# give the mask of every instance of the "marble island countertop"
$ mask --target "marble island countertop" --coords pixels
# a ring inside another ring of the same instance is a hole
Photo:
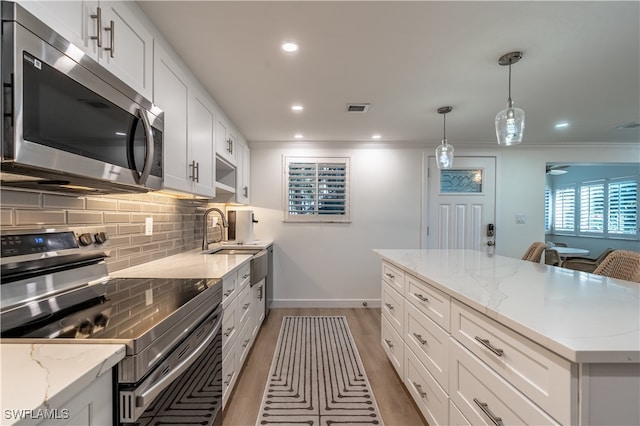
[[[110,276],[114,278],[177,278],[181,279],[220,278],[236,269],[251,258],[252,254],[235,254],[219,255],[209,254],[213,249],[207,251],[197,250],[193,250],[135,266],[121,270],[112,272]]]
[[[483,252],[468,250],[423,250],[379,249],[374,251],[382,258],[408,271],[417,277],[534,341],[571,361],[590,363],[640,363],[640,284],[595,275],[497,255],[490,256]]]
[[[33,414],[40,410],[60,408],[98,378],[109,371],[125,356],[125,345],[85,344],[24,344],[2,343],[0,347],[0,369],[1,373],[0,400],[2,418],[1,425],[15,424],[19,419],[19,415],[10,415],[23,409]]]

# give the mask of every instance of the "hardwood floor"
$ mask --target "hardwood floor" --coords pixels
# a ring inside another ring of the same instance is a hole
[[[223,426],[251,426],[255,425],[283,317],[290,315],[341,315],[346,317],[352,334],[356,343],[383,420],[386,426],[410,426],[427,424],[406,391],[380,344],[380,310],[359,308],[349,309],[321,309],[272,309],[269,316],[262,326],[229,401],[223,417]]]

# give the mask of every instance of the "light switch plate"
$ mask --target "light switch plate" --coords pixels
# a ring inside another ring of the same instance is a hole
[[[525,224],[526,222],[526,215],[524,214],[516,214],[516,224]]]
[[[153,233],[153,219],[152,217],[148,217],[146,218],[145,219],[145,236],[151,236]]]

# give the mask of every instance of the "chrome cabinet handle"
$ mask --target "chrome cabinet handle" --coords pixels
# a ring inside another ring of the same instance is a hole
[[[258,289],[258,300],[260,300],[260,302],[263,298],[263,288],[261,285]]]
[[[110,26],[104,28],[105,31],[109,31],[110,33],[110,47],[105,47],[104,50],[109,52],[111,58],[114,58],[114,39],[115,29],[114,22],[112,19],[110,22]]]
[[[194,165],[195,171],[195,182],[199,183],[199,162],[195,162],[195,167]]]
[[[250,340],[248,339],[244,341],[242,345],[243,348],[246,348]]]
[[[245,303],[247,304],[243,305],[243,310],[246,310],[250,305],[250,303]]]
[[[414,380],[413,384],[420,396],[420,397],[424,399],[427,395],[426,392],[423,391],[421,385],[417,383]]]
[[[386,339],[384,339],[385,342],[389,348],[392,348],[394,346],[390,340]]]
[[[227,379],[224,383],[226,387],[227,386],[228,387],[235,373],[235,371],[234,371],[231,373],[227,374]]]
[[[235,289],[232,289],[228,290],[228,291],[224,293],[225,298],[226,297],[233,293]]]
[[[501,418],[494,415],[490,410],[487,403],[482,402],[477,399],[478,398],[473,398],[473,400],[489,419],[497,426],[503,426],[503,423]]]
[[[502,356],[504,352],[503,349],[499,349],[494,347],[490,342],[488,339],[483,339],[478,336],[475,336],[475,339],[492,352],[496,355],[498,356]]]
[[[249,274],[244,274],[242,277],[243,280],[249,277],[251,275]]]
[[[421,335],[414,332],[413,335],[420,343],[420,344],[424,345],[427,344],[427,341],[423,339]]]
[[[243,196],[248,198],[248,186],[244,186],[243,189]]]
[[[387,303],[384,304],[389,308],[387,309],[393,310],[394,308],[391,304]]]
[[[429,299],[421,294],[417,293],[414,293],[414,296],[420,300],[424,302],[428,302],[429,300]]]
[[[386,276],[391,279],[395,279],[395,275],[394,275],[390,273],[385,273]]]
[[[224,334],[227,338],[228,337],[234,329],[234,327],[231,327],[227,329]]]
[[[97,6],[96,14],[91,14],[90,17],[97,20],[97,28],[96,35],[90,36],[91,41],[92,40],[96,40],[97,44],[97,47],[102,47],[102,19],[101,8]]]

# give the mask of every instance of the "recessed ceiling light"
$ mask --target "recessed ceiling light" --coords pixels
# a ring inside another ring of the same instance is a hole
[[[281,45],[282,50],[283,50],[286,52],[292,53],[297,51],[299,49],[299,45],[297,43],[290,41],[286,42]]]
[[[291,109],[293,110],[291,111],[302,111],[304,109],[302,105],[296,104],[297,105],[292,105]]]
[[[303,134],[299,133],[298,133],[294,135],[294,138],[298,139],[302,139],[304,138]]]
[[[381,135],[379,134],[375,134],[370,137],[373,139],[381,139]]]
[[[560,122],[556,124],[555,123],[555,128],[565,128],[569,126],[569,123],[567,122]]]

